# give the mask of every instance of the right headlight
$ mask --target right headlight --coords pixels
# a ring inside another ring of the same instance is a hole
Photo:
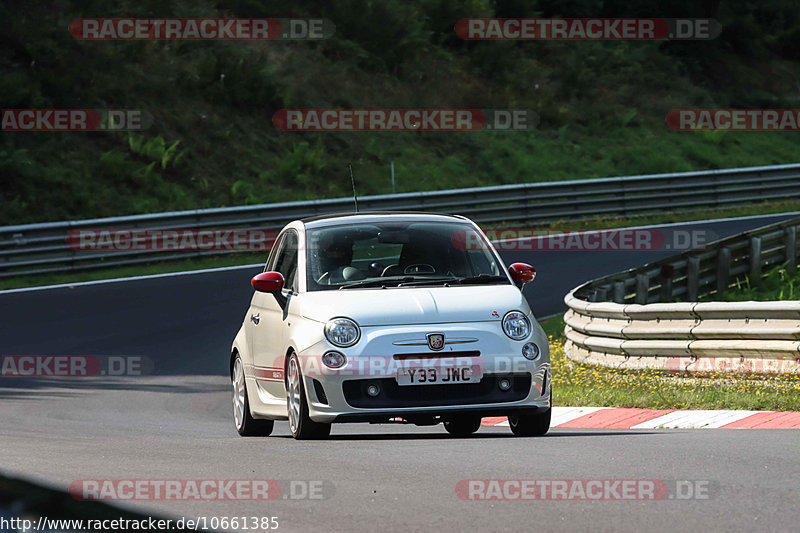
[[[325,324],[324,331],[325,336],[328,341],[335,346],[342,348],[352,346],[357,343],[360,337],[360,330],[358,326],[353,320],[342,317],[338,317],[330,320]]]
[[[528,337],[531,332],[531,324],[525,314],[519,311],[509,311],[504,317],[502,321],[502,326],[505,333],[508,337],[514,340],[522,340]]]

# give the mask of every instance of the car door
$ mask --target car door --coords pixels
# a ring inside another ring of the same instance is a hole
[[[264,293],[255,291],[252,297],[244,322],[246,344],[248,353],[253,365],[261,365],[265,364],[265,358],[260,354],[256,352],[256,344],[255,339],[256,333],[262,329],[258,327],[261,323],[261,312],[267,300]],[[276,261],[282,240],[282,236],[278,236],[268,257],[263,272],[271,271]],[[253,374],[260,379],[263,379],[263,372],[259,371]],[[271,295],[266,295],[270,299],[275,300]]]
[[[281,307],[275,297],[268,293],[258,293],[254,296],[252,313],[257,316],[257,324],[253,325],[252,348],[255,365],[264,371],[260,373],[265,377],[260,383],[265,391],[280,401],[285,401],[285,387],[283,377],[283,364],[286,348],[283,343],[288,335],[289,313],[292,297],[297,294],[298,246],[298,235],[295,229],[289,229],[281,237],[277,245],[275,257],[271,257],[266,269],[280,272],[284,276],[285,284],[281,294],[287,299],[285,307]]]

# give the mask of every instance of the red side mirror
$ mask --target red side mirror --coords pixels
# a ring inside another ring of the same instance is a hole
[[[531,281],[535,278],[536,274],[535,268],[525,263],[515,263],[509,266],[509,273],[512,279],[516,283],[523,284]]]
[[[277,292],[282,290],[285,282],[283,276],[280,272],[270,271],[258,274],[251,279],[251,284],[256,291],[263,292]]]

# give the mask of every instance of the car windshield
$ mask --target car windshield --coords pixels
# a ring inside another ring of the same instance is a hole
[[[340,225],[307,230],[307,242],[309,243],[307,277],[308,290],[321,290],[397,286],[510,283],[502,268],[482,234],[468,224],[448,222],[394,222]]]

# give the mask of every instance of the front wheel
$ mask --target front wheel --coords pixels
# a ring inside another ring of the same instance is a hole
[[[543,412],[538,412],[534,414],[515,414],[508,417],[509,423],[512,433],[516,436],[538,436],[545,435],[549,430],[551,419],[552,407]]]
[[[323,439],[329,436],[331,429],[331,424],[317,423],[310,419],[309,412],[302,375],[298,358],[296,354],[292,354],[289,361],[287,376],[287,404],[290,430],[294,438],[298,440]]]
[[[234,363],[231,376],[232,380],[233,394],[233,408],[234,420],[237,431],[242,436],[268,436],[272,433],[274,425],[274,420],[258,419],[254,419],[250,412],[249,403],[243,366],[240,356],[237,353]]]

